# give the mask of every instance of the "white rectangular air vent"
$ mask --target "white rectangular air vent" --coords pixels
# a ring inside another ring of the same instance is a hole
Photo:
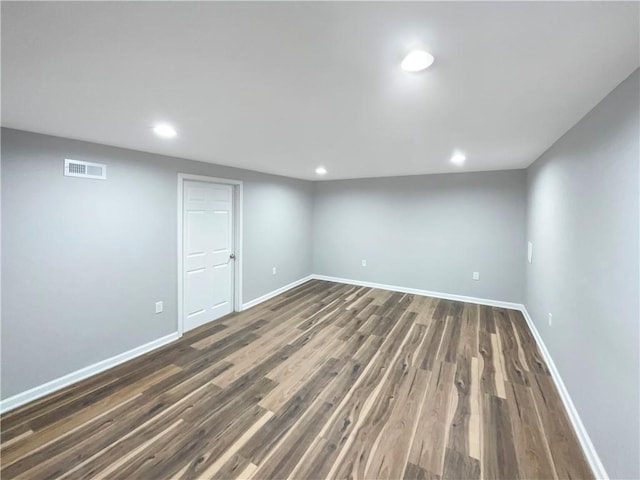
[[[65,159],[64,172],[65,176],[79,177],[97,179],[106,179],[106,165],[102,164],[94,163],[83,161],[69,159]]]

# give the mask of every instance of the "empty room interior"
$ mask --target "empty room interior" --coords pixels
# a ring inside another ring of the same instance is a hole
[[[1,206],[0,479],[291,479],[501,479],[640,479],[640,2],[378,2],[2,1],[1,6]]]

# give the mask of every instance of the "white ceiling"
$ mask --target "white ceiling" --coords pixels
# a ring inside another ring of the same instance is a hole
[[[462,170],[448,162],[454,148],[467,153],[466,171],[523,168],[532,162],[639,65],[639,3],[633,2],[444,3],[327,3],[87,2],[2,2],[2,126],[10,127],[307,179],[318,179],[313,170],[320,164],[328,169],[327,179],[430,173]],[[398,68],[404,53],[413,43],[423,44],[437,59],[426,72],[411,75]],[[156,138],[150,128],[158,121],[174,123],[179,135],[171,140]]]

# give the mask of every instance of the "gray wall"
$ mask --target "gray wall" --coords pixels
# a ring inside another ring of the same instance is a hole
[[[534,243],[533,263],[526,267],[526,306],[548,348],[607,471],[612,478],[640,478],[639,459],[639,321],[639,247],[639,128],[639,75],[636,71],[565,135],[527,170],[528,213],[527,218],[527,238]],[[548,325],[548,312],[553,313],[553,326]]]
[[[245,302],[312,273],[491,299],[525,303],[554,360],[598,452],[612,478],[639,478],[639,427],[640,325],[639,142],[640,74],[636,71],[526,171],[469,173],[314,183],[8,129],[2,129],[2,399],[176,331],[176,172],[184,172],[245,180],[244,257]],[[62,177],[62,161],[66,157],[109,164],[107,182]],[[526,239],[534,243],[533,264],[525,264]],[[165,313],[155,316],[153,306],[156,300],[165,301]],[[471,280],[472,271],[480,271],[480,282]],[[554,326],[548,327],[547,313],[553,312]],[[278,276],[271,276],[271,266],[278,266]]]
[[[450,174],[323,182],[315,184],[314,220],[314,273],[364,281],[512,302],[522,303],[524,276],[525,170]],[[480,281],[472,281],[473,271],[480,271]],[[367,267],[361,267],[361,259],[367,259]]]
[[[20,131],[2,129],[2,399],[177,331],[177,172],[244,180],[244,302],[248,301],[311,274],[311,247],[312,183],[303,181]],[[108,177],[106,181],[71,178],[62,176],[64,158],[70,158],[108,164]],[[156,315],[153,306],[157,300],[164,300],[164,313]],[[270,272],[274,265],[278,270],[276,277]]]

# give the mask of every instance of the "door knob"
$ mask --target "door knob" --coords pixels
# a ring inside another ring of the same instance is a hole
[[[236,256],[233,252],[232,254],[230,254],[229,258],[233,260],[237,259],[236,258]]]

